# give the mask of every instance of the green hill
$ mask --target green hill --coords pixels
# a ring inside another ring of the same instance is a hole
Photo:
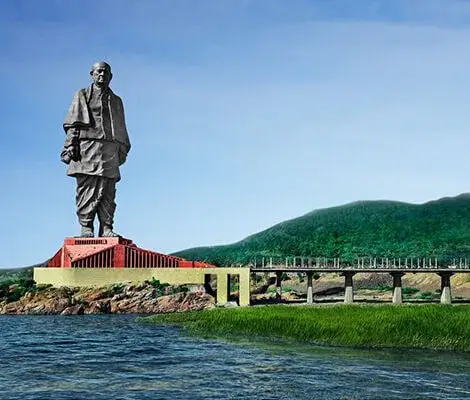
[[[331,208],[316,210],[297,218],[280,223],[270,228],[229,245],[193,248],[174,253],[185,258],[210,262],[220,266],[235,263],[246,263],[256,258],[274,256],[284,257],[289,256],[336,257],[353,260],[359,257],[432,257],[445,258],[470,257],[470,192],[454,197],[448,197],[422,204],[414,204],[392,201],[361,201]]]
[[[35,266],[39,266],[41,265],[36,265],[34,266],[18,268],[12,268],[8,269],[0,268],[0,281],[7,279],[9,279],[32,278],[33,273],[33,269]]]

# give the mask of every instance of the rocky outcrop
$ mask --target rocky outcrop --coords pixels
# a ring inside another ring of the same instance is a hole
[[[180,286],[172,286],[156,284],[151,282],[147,282],[137,285],[117,285],[101,288],[82,288],[64,287],[60,288],[46,287],[34,287],[17,301],[0,300],[0,314],[57,314],[68,315],[121,313],[126,314],[147,314],[177,312],[207,309],[214,307],[215,299],[198,286],[194,287],[188,285]]]

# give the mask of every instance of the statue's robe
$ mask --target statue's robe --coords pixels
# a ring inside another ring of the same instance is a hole
[[[66,174],[77,178],[77,193],[76,197],[77,213],[81,225],[91,227],[96,213],[101,223],[112,227],[115,208],[115,185],[120,179],[119,166],[123,164],[131,147],[126,127],[122,100],[108,88],[102,91],[97,90],[92,86],[76,92],[63,125],[66,134],[66,138],[62,155],[69,150],[72,145],[74,135],[78,136],[79,151],[80,157],[78,161],[71,160]]]

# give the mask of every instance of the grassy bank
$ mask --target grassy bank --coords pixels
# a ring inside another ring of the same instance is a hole
[[[215,336],[252,338],[257,337],[276,337],[310,343],[373,348],[387,347],[454,350],[461,351],[470,351],[470,308],[466,306],[444,306],[440,305],[406,306],[397,307],[387,306],[338,305],[321,307],[274,306],[229,309],[215,309],[210,311],[156,315],[141,319],[148,322],[180,324],[191,333]]]

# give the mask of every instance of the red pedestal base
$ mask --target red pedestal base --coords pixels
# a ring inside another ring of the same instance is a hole
[[[182,258],[139,248],[131,240],[120,237],[108,237],[86,238],[77,237],[79,238],[66,238],[63,245],[49,261],[47,266],[53,268],[214,268],[214,266],[206,263],[186,260]]]

